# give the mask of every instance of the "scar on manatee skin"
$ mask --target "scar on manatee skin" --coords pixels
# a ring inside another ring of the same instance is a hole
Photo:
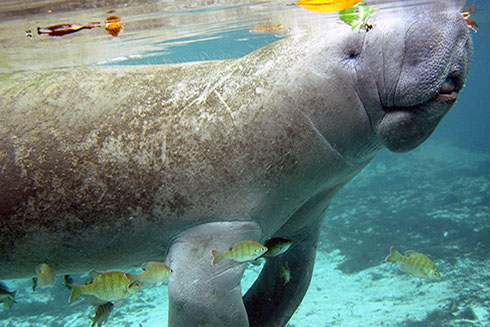
[[[230,108],[226,103],[219,93],[215,90],[214,91],[214,92],[218,98],[224,105],[225,107],[228,111],[231,117],[234,127],[237,127],[236,122],[234,118],[233,113]]]

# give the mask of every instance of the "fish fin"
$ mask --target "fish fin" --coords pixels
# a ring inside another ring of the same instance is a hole
[[[406,268],[405,264],[401,263],[400,263],[399,267],[401,271],[408,274],[412,274],[412,272],[411,272]]]
[[[213,257],[212,265],[214,265],[220,262],[224,259],[224,254],[221,252],[215,250],[211,250],[213,251],[211,252],[214,258]]]
[[[69,299],[69,303],[73,302],[74,301],[83,295],[83,292],[81,287],[79,286],[81,285],[67,284],[72,290],[72,292]]]
[[[92,283],[98,276],[102,274],[102,273],[99,272],[95,270],[91,270],[89,273],[89,283]]]
[[[393,246],[390,249],[390,255],[389,255],[385,258],[385,262],[395,262],[400,261],[401,255],[397,249]]]
[[[133,287],[137,286],[137,284],[143,284],[143,282],[139,280],[132,280],[127,287],[129,289]]]
[[[405,251],[404,255],[408,257],[412,255],[416,255],[419,254],[419,253],[413,250],[408,250],[406,251]]]
[[[118,309],[122,306],[123,302],[123,300],[119,300],[113,303],[113,307],[114,309]]]
[[[95,317],[87,316],[89,320],[90,319],[94,324],[92,325],[93,327],[96,321],[95,319],[97,318],[94,316]]]
[[[126,277],[132,282],[137,281],[135,280],[140,280],[142,274],[136,274],[126,273]]]

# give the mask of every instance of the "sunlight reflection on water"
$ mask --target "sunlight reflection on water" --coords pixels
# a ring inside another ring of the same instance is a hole
[[[113,0],[99,1],[67,1],[60,0],[27,2],[19,0],[0,3],[0,73],[108,63],[127,64],[160,64],[192,61],[225,59],[242,56],[273,41],[297,32],[302,24],[310,24],[327,19],[338,19],[338,14],[321,14],[312,12],[292,4],[292,0],[264,1],[218,1],[149,1],[137,0],[121,2]],[[59,37],[38,35],[36,27],[47,27],[59,24],[88,24],[94,22],[103,22],[110,15],[117,15],[122,18],[123,30],[117,37],[112,37],[102,28],[85,29],[79,32]],[[406,1],[393,1],[367,0],[366,3],[376,5],[377,10],[389,8],[396,8],[402,4],[412,3],[418,6],[427,0]],[[283,26],[275,30],[259,33],[249,33],[251,29]]]

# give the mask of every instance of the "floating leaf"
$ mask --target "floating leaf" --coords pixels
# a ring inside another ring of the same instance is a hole
[[[352,30],[359,26],[368,31],[373,27],[367,21],[369,16],[372,15],[373,11],[372,8],[366,5],[361,2],[354,6],[339,12],[339,18],[344,22],[352,27]]]
[[[324,13],[335,12],[344,10],[353,6],[362,0],[301,0],[295,3],[295,4],[312,11]]]

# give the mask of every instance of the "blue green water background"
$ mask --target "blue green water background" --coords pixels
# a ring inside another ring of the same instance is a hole
[[[384,267],[382,271],[390,271],[389,267],[383,266],[383,260],[392,244],[404,251],[412,249],[428,254],[439,267],[445,281],[444,287],[453,287],[454,291],[448,298],[432,298],[430,292],[418,295],[421,303],[435,301],[446,301],[421,319],[408,316],[402,323],[385,320],[381,314],[378,319],[374,308],[370,315],[378,320],[377,326],[423,327],[428,326],[490,326],[490,81],[490,65],[488,61],[490,50],[490,4],[485,1],[477,1],[478,12],[473,17],[480,26],[480,32],[473,33],[474,51],[472,68],[465,87],[452,111],[445,117],[429,140],[417,149],[405,154],[394,154],[383,150],[364,171],[339,193],[332,203],[322,229],[322,240],[319,246],[319,257],[338,252],[337,268],[346,276],[355,276],[376,267]],[[203,37],[202,41],[170,45],[163,41],[144,57],[117,62],[119,64],[149,64],[170,63],[239,57],[278,39],[274,34],[252,34],[244,27],[211,34]],[[69,293],[61,285],[34,295],[30,291],[30,281],[8,282],[8,286],[19,291],[18,302],[12,309],[0,308],[0,326],[74,326],[89,326],[87,306],[69,306],[65,303]],[[148,326],[143,319],[130,317],[146,310],[151,314],[160,309],[161,301],[148,295],[130,306],[130,311],[119,311],[106,326]],[[339,310],[337,323],[318,308],[330,306],[327,302],[309,309],[321,322],[320,326],[347,326],[351,312]],[[408,276],[404,275],[393,266],[390,276],[377,272],[365,286],[377,279],[407,281]],[[311,288],[328,294],[331,287],[328,281],[313,278]],[[292,318],[290,326],[310,326],[307,319]],[[71,315],[79,320],[68,322],[63,319]],[[420,289],[425,286],[421,281],[412,286]],[[162,298],[166,292],[158,290],[155,295]],[[408,310],[398,305],[391,310]],[[359,294],[358,301],[363,302],[363,294]],[[386,304],[394,302],[387,297]],[[165,326],[166,322],[162,320],[160,326]]]

